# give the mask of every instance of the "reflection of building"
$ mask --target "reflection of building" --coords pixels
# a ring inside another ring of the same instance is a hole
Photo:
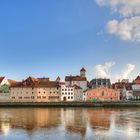
[[[28,109],[22,108],[24,109],[12,109],[9,113],[11,114],[7,116],[6,112],[5,114],[5,109],[1,109],[0,112],[0,132],[7,133],[8,133],[9,129],[12,128],[16,128],[24,129],[28,131],[33,131],[34,129],[41,128],[54,128],[58,127],[61,122],[61,113],[60,108],[32,108]]]
[[[114,109],[104,108],[106,109],[102,108],[93,109],[89,108],[88,110],[87,108],[87,116],[90,124],[93,129],[100,130],[108,130],[110,129],[111,121],[111,111]]]
[[[65,78],[65,82],[66,86],[71,86],[76,85],[80,87],[84,90],[87,89],[87,84],[86,71],[83,67],[80,71],[80,77],[79,75],[75,76],[71,76],[70,74],[70,76],[66,76]]]
[[[83,138],[85,136],[86,132],[86,118],[85,109],[77,108],[78,109],[73,108],[72,110],[72,108],[68,109],[62,108],[61,111],[61,116],[62,122],[66,130],[71,132],[80,134]]]
[[[21,82],[18,82],[12,86],[11,87],[11,100],[14,102],[49,102],[60,101],[60,89],[59,82],[55,81],[50,81],[49,78],[38,78],[28,77],[27,79]]]
[[[116,90],[106,87],[98,87],[100,88],[95,88],[86,90],[84,94],[86,98],[84,99],[87,100],[111,100],[115,101],[119,100],[120,93]]]

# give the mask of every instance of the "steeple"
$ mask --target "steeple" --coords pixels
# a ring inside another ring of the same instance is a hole
[[[86,71],[84,67],[80,70],[80,76],[82,77],[86,77]]]

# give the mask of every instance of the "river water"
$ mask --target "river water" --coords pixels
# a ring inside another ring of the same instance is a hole
[[[121,109],[115,108],[0,108],[0,140],[140,140],[140,108],[119,108]]]

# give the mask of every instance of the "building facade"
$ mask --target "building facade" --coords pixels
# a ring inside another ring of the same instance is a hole
[[[47,78],[38,78],[28,77],[27,79],[21,82],[19,82],[11,86],[11,101],[14,102],[55,102],[60,101],[60,95],[61,89],[58,82],[54,81],[51,81]]]
[[[85,96],[84,100],[107,100],[118,101],[119,99],[120,93],[116,90],[106,87],[96,87],[98,88],[89,89],[84,92],[84,96]]]

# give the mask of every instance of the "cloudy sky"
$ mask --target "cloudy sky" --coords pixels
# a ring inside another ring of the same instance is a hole
[[[51,79],[55,79],[59,74],[62,78],[66,75],[72,74],[73,75],[79,74],[79,69],[84,66],[87,70],[87,75],[89,80],[96,77],[109,77],[114,81],[118,79],[128,78],[133,79],[140,73],[140,4],[140,0],[66,0],[16,0],[2,0],[0,3],[0,53],[1,51],[0,60],[0,75],[6,75],[8,78],[20,80],[30,75],[37,77],[51,77]]]

